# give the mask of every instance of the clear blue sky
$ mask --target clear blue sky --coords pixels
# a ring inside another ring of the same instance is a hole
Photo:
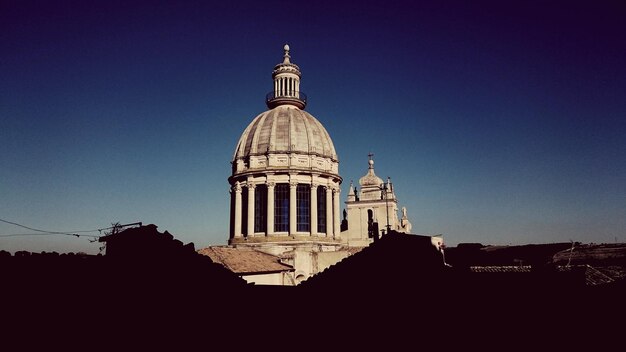
[[[230,159],[242,131],[257,114],[265,110],[264,95],[272,89],[271,70],[282,58],[282,45],[290,43],[292,59],[303,70],[302,89],[309,97],[308,111],[325,124],[339,154],[344,196],[351,178],[356,181],[366,172],[368,152],[374,152],[378,176],[392,178],[401,206],[406,206],[416,234],[443,234],[448,245],[469,242],[513,244],[561,241],[601,242],[626,241],[626,5],[621,1],[467,1],[362,1],[358,2],[190,1],[4,1],[0,2],[0,218],[40,229],[56,231],[92,230],[118,222],[149,222],[198,247],[227,243]],[[0,236],[0,249],[97,253],[98,245],[81,238],[65,236]],[[34,232],[0,222],[0,235]]]

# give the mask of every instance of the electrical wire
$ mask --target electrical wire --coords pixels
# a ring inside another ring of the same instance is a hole
[[[95,242],[99,238],[103,236],[102,231],[116,228],[137,225],[141,226],[142,223],[140,222],[129,224],[122,225],[116,224],[110,227],[103,228],[91,230],[69,231],[65,232],[55,231],[51,231],[38,229],[27,226],[14,222],[2,219],[0,219],[0,222],[2,222],[24,228],[33,231],[40,232],[38,233],[6,234],[0,234],[0,238],[3,237],[33,236],[59,235],[63,235],[79,237],[88,237],[93,238],[88,241]],[[101,235],[85,235],[79,233],[88,233],[90,232],[99,232]]]
[[[34,236],[57,235],[63,235],[79,237],[82,236],[86,237],[97,238],[102,237],[95,235],[79,235],[79,233],[84,233],[97,232],[101,233],[101,231],[114,228],[110,227],[104,228],[91,230],[69,231],[65,232],[57,231],[51,231],[38,229],[34,228],[14,222],[2,219],[0,219],[0,222],[2,222],[24,228],[33,231],[40,232],[38,233],[9,234],[0,234],[0,237],[7,237],[30,236]]]
[[[33,231],[51,234],[59,234],[80,233],[99,232],[103,230],[110,229],[111,227],[107,228],[90,230],[70,231],[60,232],[62,231],[52,231],[37,229],[13,222],[1,219],[0,218],[0,222],[2,222],[10,224],[24,228]]]

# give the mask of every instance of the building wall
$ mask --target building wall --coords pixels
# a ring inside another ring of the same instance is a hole
[[[386,201],[382,200],[377,200],[346,202],[346,209],[348,225],[348,229],[340,234],[343,243],[349,246],[366,246],[374,240],[368,237],[368,210],[372,210],[374,222],[378,222],[379,236],[382,236],[386,229],[387,221],[387,207],[389,214],[389,223],[392,230],[398,230],[399,228],[397,201],[395,199]]]
[[[350,255],[350,253],[346,251],[340,250],[341,251],[327,252],[323,252],[313,253],[313,259],[316,264],[316,270],[318,274],[323,271],[329,267],[337,263]]]
[[[255,243],[247,244],[238,244],[235,246],[241,246],[251,247],[256,250],[284,258],[283,262],[294,267],[294,272],[286,273],[283,281],[285,285],[291,285],[305,280],[324,269],[349,255],[347,252],[339,252],[340,247],[340,243],[330,243],[324,244],[313,242],[298,242],[293,244],[285,243],[267,243],[259,244]]]
[[[249,283],[253,283],[257,285],[284,285],[285,283],[284,277],[284,273],[281,272],[277,273],[266,274],[250,275],[244,275],[241,277]]]

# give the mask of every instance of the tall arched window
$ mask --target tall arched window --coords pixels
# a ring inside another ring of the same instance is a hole
[[[274,209],[274,232],[288,232],[289,230],[289,184],[277,184],[274,191],[275,192]]]
[[[254,232],[265,232],[267,225],[267,187],[264,185],[258,185],[255,190],[255,205],[254,228]]]
[[[248,213],[248,194],[247,187],[242,193],[242,205],[241,230],[243,235],[246,236],[251,235],[247,233]]]
[[[318,208],[317,215],[317,233],[326,233],[326,189],[321,186],[317,188],[317,210]]]
[[[310,231],[310,185],[302,184],[298,184],[296,191],[297,213],[297,231],[302,232],[306,232]]]

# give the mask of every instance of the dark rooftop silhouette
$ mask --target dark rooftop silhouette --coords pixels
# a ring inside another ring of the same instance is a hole
[[[368,341],[386,336],[389,346],[402,342],[429,346],[424,339],[439,339],[446,333],[455,337],[446,344],[475,345],[487,333],[490,339],[553,339],[553,333],[566,321],[603,321],[623,313],[624,280],[609,281],[595,271],[591,277],[597,285],[585,285],[585,266],[573,266],[564,271],[543,260],[563,246],[559,243],[539,250],[529,270],[470,270],[470,266],[451,267],[444,264],[442,253],[432,245],[430,237],[391,232],[361,251],[346,258],[296,287],[252,286],[220,264],[213,263],[209,257],[196,253],[193,244],[183,244],[167,232],[159,233],[155,224],[129,229],[100,239],[106,244],[106,255],[64,254],[52,253],[0,252],[0,267],[3,271],[1,300],[12,303],[4,308],[4,321],[26,324],[35,316],[40,327],[59,334],[63,325],[56,325],[58,320],[69,319],[101,331],[109,331],[118,337],[130,333],[130,338],[149,346],[158,346],[159,339],[174,333],[182,337],[193,333],[199,341],[194,346],[203,346],[200,341],[236,338],[239,345],[246,342],[256,345],[276,335],[285,341],[327,330],[350,339],[352,346],[368,346]],[[525,247],[496,259],[501,264],[516,258],[525,258],[524,251],[538,248]],[[587,333],[597,326],[584,325]],[[474,246],[470,251],[482,250],[483,246]],[[147,334],[135,335],[138,330],[145,330]],[[570,333],[582,327],[568,327]],[[492,262],[481,257],[482,264]]]

